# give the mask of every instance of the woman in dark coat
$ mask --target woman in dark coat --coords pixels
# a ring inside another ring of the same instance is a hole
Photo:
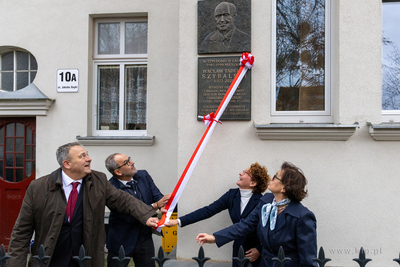
[[[175,220],[171,220],[165,226],[173,226],[178,224],[182,227],[211,217],[220,212],[227,209],[233,223],[237,223],[242,219],[246,218],[258,204],[263,193],[266,189],[269,181],[269,176],[266,168],[256,162],[246,169],[239,173],[239,179],[236,183],[239,188],[231,189],[217,200],[209,205],[192,212]],[[246,235],[235,239],[233,246],[233,257],[237,257],[240,246],[242,246],[248,258],[249,257],[253,267],[259,267],[261,248],[255,229]],[[234,261],[232,266],[238,266]]]
[[[312,266],[317,266],[312,259],[317,257],[316,230],[316,220],[314,214],[299,202],[308,194],[305,188],[307,181],[301,170],[292,164],[285,162],[269,183],[268,188],[272,193],[268,193],[263,196],[258,205],[246,219],[229,227],[217,232],[212,235],[204,234],[199,234],[196,239],[199,244],[210,243],[215,243],[219,247],[241,236],[243,236],[256,229],[258,237],[262,245],[262,251],[260,267],[275,267],[279,266],[278,262],[271,260],[276,257],[281,246],[284,250],[286,256],[292,260],[285,262],[285,267]]]

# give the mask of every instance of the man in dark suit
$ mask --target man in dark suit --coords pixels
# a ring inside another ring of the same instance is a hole
[[[154,217],[156,213],[152,208],[128,194],[111,185],[104,173],[91,170],[90,166],[92,161],[87,152],[80,144],[75,142],[66,144],[59,147],[56,152],[57,160],[61,168],[48,175],[32,181],[27,190],[19,215],[12,232],[8,252],[11,257],[8,262],[8,267],[17,267],[26,266],[27,257],[29,252],[29,246],[33,233],[35,233],[32,254],[37,255],[42,244],[46,254],[52,258],[44,266],[49,267],[79,267],[78,262],[72,258],[79,254],[79,248],[83,244],[87,254],[92,259],[86,263],[86,267],[99,267],[104,266],[104,246],[105,242],[104,219],[105,206],[131,215],[138,219],[141,223],[151,227],[157,226],[158,219]],[[29,266],[40,266],[36,260],[30,260]]]
[[[109,267],[120,266],[118,261],[112,260],[112,258],[118,256],[120,246],[123,245],[125,252],[125,256],[133,258],[136,267],[155,267],[155,262],[150,258],[155,257],[153,240],[151,236],[152,232],[150,228],[142,226],[136,218],[119,212],[115,210],[111,210],[109,221],[109,226],[107,242],[108,256],[107,261]],[[137,170],[131,158],[123,154],[115,153],[106,158],[105,162],[107,170],[113,175],[110,181],[116,188],[127,192],[156,210],[163,208],[166,204],[170,196],[170,193],[164,196],[157,187],[151,177],[146,170]],[[127,261],[125,266],[129,266]]]

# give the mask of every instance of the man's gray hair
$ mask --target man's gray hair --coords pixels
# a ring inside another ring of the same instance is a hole
[[[236,16],[236,6],[232,3],[226,2],[223,2],[219,3],[216,7],[214,12],[216,11],[219,6],[226,5],[228,6],[228,10],[232,16]]]
[[[105,165],[107,169],[113,176],[115,175],[114,172],[118,167],[118,165],[115,160],[114,158],[117,154],[118,155],[122,153],[113,153],[107,157],[105,161]]]
[[[63,167],[63,161],[65,160],[69,160],[71,159],[69,153],[70,148],[76,146],[81,146],[81,144],[77,142],[72,142],[63,145],[58,148],[56,152],[56,157],[58,162],[61,167]]]

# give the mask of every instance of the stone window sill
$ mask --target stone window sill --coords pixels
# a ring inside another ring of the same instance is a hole
[[[139,146],[149,146],[153,145],[155,137],[156,136],[90,136],[86,137],[76,136],[76,138],[82,145],[89,146],[124,146],[128,145]]]
[[[262,140],[278,140],[303,141],[307,140],[328,141],[345,141],[349,139],[354,133],[360,124],[356,123],[352,125],[328,124],[277,124],[255,125],[256,131],[257,136]]]
[[[369,122],[366,123],[369,127],[369,132],[372,138],[377,141],[400,141],[400,123],[387,123],[377,124],[375,125]]]

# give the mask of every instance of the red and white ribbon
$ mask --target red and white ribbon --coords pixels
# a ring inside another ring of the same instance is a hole
[[[222,124],[222,122],[218,120],[215,119],[215,115],[212,111],[211,113],[205,116],[198,116],[198,118],[203,119],[203,121],[207,127],[208,127],[211,122],[214,121],[220,123],[218,124]]]
[[[249,53],[243,53],[240,60],[241,65],[236,75],[221,102],[215,114],[211,113],[205,116],[201,116],[207,127],[207,128],[196,148],[184,170],[174,190],[173,191],[169,200],[165,207],[167,211],[162,217],[156,228],[159,232],[166,222],[168,222],[170,217],[173,212],[184,189],[200,157],[212,134],[217,123],[221,123],[219,120],[230,101],[237,88],[247,71],[247,70],[252,68],[254,63],[254,57]]]

